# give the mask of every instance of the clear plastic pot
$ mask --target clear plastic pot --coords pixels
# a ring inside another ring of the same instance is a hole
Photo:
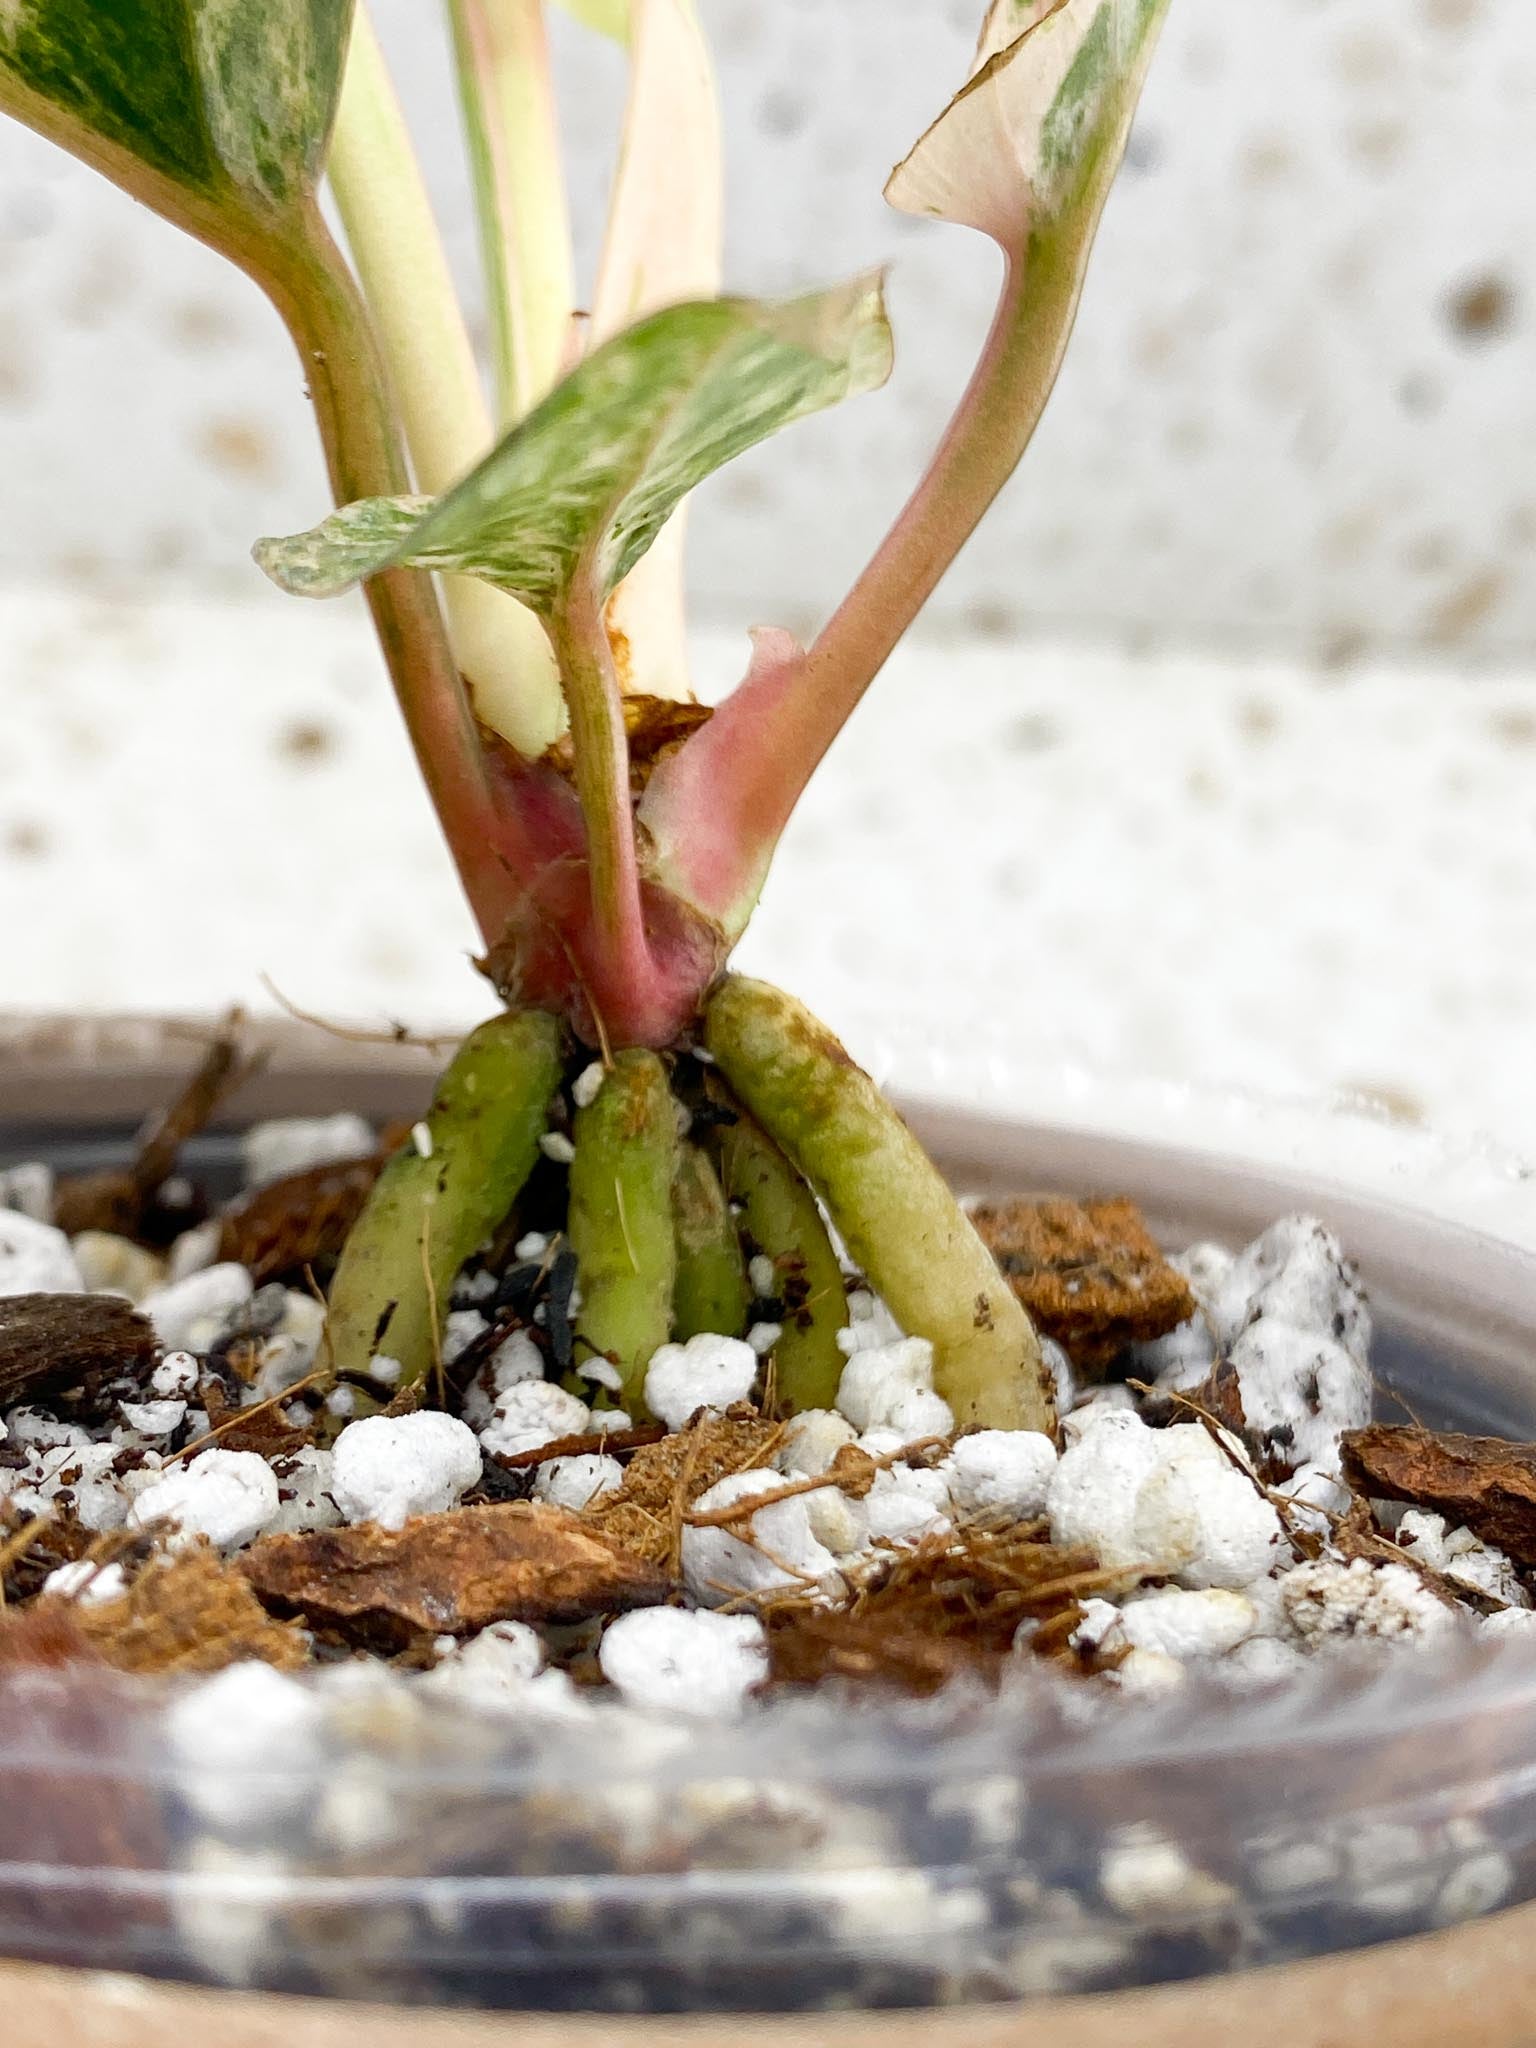
[[[0,1953],[32,1965],[65,1965],[335,2000],[319,2039],[376,2039],[379,2022],[350,2001],[495,2009],[528,2042],[533,2013],[817,2015],[784,2027],[786,2039],[831,2039],[831,2012],[1030,2001],[998,2038],[1067,2040],[1163,2039],[1175,2015],[1287,2013],[1287,2041],[1331,2040],[1328,1981],[1366,1999],[1371,2028],[1399,1995],[1393,1955],[1438,1976],[1393,2019],[1395,2040],[1447,2041],[1448,1979],[1536,1914],[1536,1651],[1510,1644],[1326,1666],[1277,1690],[1192,1689],[1136,1702],[1026,1674],[1002,1698],[954,1697],[917,1706],[821,1697],[780,1700],[731,1725],[653,1725],[616,1712],[576,1721],[467,1713],[350,1679],[318,1681],[313,1711],[254,1756],[181,1724],[146,1689],[54,1671],[0,1675]],[[1245,1238],[1289,1208],[1322,1213],[1359,1258],[1373,1296],[1382,1384],[1426,1419],[1536,1436],[1536,1258],[1514,1246],[1286,1167],[1251,1167],[1103,1134],[917,1107],[912,1120],[961,1186],[1111,1191],[1137,1196],[1167,1239]],[[10,1064],[0,1159],[50,1146],[81,1164],[155,1094],[168,1048],[151,1033],[129,1061],[118,1042],[90,1080],[69,1044]],[[295,1107],[410,1110],[427,1083],[427,1062],[379,1053],[352,1069],[287,1030],[245,1114]],[[35,1999],[97,1998],[94,1981],[32,1968],[9,1973]],[[104,2040],[165,2039],[176,1998],[143,1992],[138,2033],[118,2016]],[[209,2010],[276,2028],[291,2042],[304,2007],[215,2000]],[[1518,2040],[1496,2017],[1511,2001],[1501,1993],[1459,2013],[1468,2040]],[[1112,2011],[1138,2016],[1138,2035],[1096,2032]],[[588,2038],[584,2022],[562,2020],[547,2040]],[[725,2018],[698,2038],[737,2038],[740,2021]]]

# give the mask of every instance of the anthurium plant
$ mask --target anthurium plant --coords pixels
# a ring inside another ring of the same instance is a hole
[[[744,1251],[773,1258],[788,1307],[772,1382],[782,1407],[819,1405],[835,1391],[844,1295],[826,1218],[906,1327],[933,1340],[936,1383],[963,1424],[1045,1427],[1051,1409],[1034,1332],[952,1195],[870,1081],[792,998],[726,971],[788,817],[829,745],[1019,460],[1051,388],[1167,0],[993,0],[968,79],[888,180],[896,208],[981,231],[1003,252],[998,308],[972,377],[925,474],[840,606],[807,648],[777,629],[756,632],[746,677],[712,712],[694,702],[687,671],[681,577],[685,499],[709,473],[780,428],[885,381],[893,353],[878,273],[777,302],[720,295],[720,120],[697,0],[569,0],[573,14],[626,47],[630,82],[606,236],[586,310],[578,312],[542,0],[446,0],[483,253],[494,378],[482,384],[383,54],[359,0],[12,0],[0,10],[0,103],[249,273],[295,339],[328,463],[336,508],[305,534],[259,542],[255,558],[284,589],[314,598],[362,585],[420,767],[484,941],[482,967],[505,1008],[465,1041],[412,1145],[386,1170],[342,1260],[330,1298],[333,1364],[366,1398],[376,1355],[424,1379],[457,1266],[506,1221],[544,1153],[564,1155],[568,1236],[582,1275],[578,1336],[618,1367],[627,1404],[639,1405],[646,1360],[669,1337],[741,1328]],[[351,259],[332,237],[320,200],[327,181]],[[557,1099],[570,1134],[543,1151]]]

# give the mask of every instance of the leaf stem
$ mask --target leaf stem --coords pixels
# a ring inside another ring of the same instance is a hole
[[[504,428],[525,415],[557,382],[568,347],[575,293],[571,239],[542,0],[449,0],[460,96],[478,217],[492,333],[498,417]]]
[[[1025,264],[1010,262],[988,338],[969,385],[922,480],[856,583],[793,672],[774,709],[772,744],[717,764],[727,779],[744,851],[754,846],[761,861],[777,839],[814,771],[867,689],[1015,468],[1033,432],[1066,344],[1078,280],[1072,263],[1053,264],[1049,247],[1032,249]],[[1060,309],[1044,304],[1046,297],[1066,299]],[[1026,275],[1031,306],[1024,311]]]
[[[518,884],[496,847],[499,826],[475,726],[429,575],[419,571],[392,570],[371,578],[366,593],[378,636],[420,767],[481,931],[489,944],[499,938],[518,898]],[[302,358],[337,503],[400,492],[408,481],[367,310],[317,211],[311,207],[301,231],[273,255],[263,281]]]
[[[584,563],[576,572],[551,622],[570,719],[576,788],[586,825],[594,938],[605,961],[605,979],[642,984],[655,972],[644,928],[629,776],[629,753],[621,693],[592,565]]]
[[[719,106],[710,54],[694,0],[636,0],[629,45],[630,79],[622,137],[592,303],[591,340],[595,346],[635,320],[668,304],[719,295],[723,260],[723,180]],[[691,699],[685,604],[685,504],[680,506],[610,600],[609,625],[627,646],[626,689],[632,693],[684,700]]]
[[[430,496],[444,492],[482,457],[492,441],[491,419],[439,232],[393,84],[367,11],[358,5],[328,160],[328,175],[384,355],[419,488]],[[551,651],[539,621],[516,600],[472,578],[450,577],[443,586],[457,660],[470,682],[477,714],[522,753],[534,757],[558,735],[564,720]]]

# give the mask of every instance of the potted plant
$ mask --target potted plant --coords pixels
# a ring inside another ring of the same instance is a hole
[[[184,1224],[170,1168],[231,1077],[224,1044],[129,1165],[70,1180],[65,1208],[98,1276],[82,1308],[46,1240],[9,1224],[20,1283],[0,1316],[0,1374],[43,1404],[17,1425],[0,1562],[32,1572],[0,1691],[13,1856],[0,1857],[0,1940],[33,1960],[14,1977],[34,2020],[145,2040],[175,2024],[183,1994],[136,1989],[138,2021],[47,1956],[300,1991],[621,2010],[975,2001],[1286,1962],[1282,1976],[1114,1999],[1103,2021],[1156,2039],[1270,2009],[1304,2040],[1341,1983],[1405,2039],[1444,2038],[1445,1987],[1403,2012],[1386,1962],[1296,1962],[1325,1948],[1411,1936],[1427,1967],[1501,1956],[1524,1912],[1452,1937],[1424,1933],[1520,1896],[1528,1836],[1485,1817],[1528,1711],[1520,1666],[1458,1636],[1402,1706],[1328,1670],[1310,1680],[1302,1742],[1220,1686],[1113,1727],[1056,1687],[998,1704],[1009,1641],[1146,1694],[1183,1680],[1168,1629],[1259,1631],[1254,1588],[1286,1544],[1295,1632],[1442,1635],[1459,1600],[1524,1614],[1523,1522],[1502,1548],[1477,1534],[1526,1468],[1487,1452],[1465,1526],[1392,1537],[1350,1517],[1377,1496],[1449,1508],[1472,1493],[1448,1440],[1372,1438],[1360,1292],[1321,1225],[1281,1226],[1230,1268],[1194,1253],[1178,1275],[1128,1220],[1076,1210],[971,1220],[950,1182],[1002,1192],[1030,1171],[1017,1138],[964,1120],[936,1129],[950,1178],[832,1037],[790,997],[728,971],[781,829],[822,755],[1020,458],[1049,393],[1167,0],[994,0],[969,79],[890,178],[894,205],[987,233],[1005,259],[994,325],[934,460],[868,567],[810,648],[763,630],[742,684],[711,712],[689,692],[679,596],[683,500],[714,469],[778,428],[884,380],[892,353],[877,276],[776,303],[720,297],[714,92],[692,0],[577,8],[628,43],[632,88],[592,311],[575,314],[539,0],[449,0],[494,333],[495,409],[485,399],[379,48],[352,0],[155,0],[105,9],[41,0],[0,22],[0,103],[244,268],[283,315],[301,355],[338,503],[310,532],[257,544],[260,566],[297,595],[364,587],[415,751],[480,930],[498,1013],[467,1038],[389,1155],[318,1165],[215,1219],[168,1277],[154,1247]],[[1336,1203],[1387,1284],[1389,1327],[1423,1337],[1438,1275],[1472,1256],[1455,1234]],[[1066,1486],[1055,1410],[1073,1375],[1028,1313],[1042,1277],[1083,1372],[1109,1348],[1158,1377],[1150,1430],[1128,1385],[1089,1398],[1101,1469]],[[900,1675],[939,1704],[853,1716],[816,1683],[742,1730],[692,1715],[763,1680],[785,1680]],[[217,2021],[229,2041],[386,2036],[394,2020],[227,1995]],[[1106,1165],[1191,1238],[1221,1177],[1118,1149]],[[1486,1378],[1528,1334],[1519,1260],[1477,1251],[1513,1309],[1433,1355]],[[251,1276],[294,1274],[334,1257],[322,1310],[259,1302]],[[1241,1176],[1218,1207],[1253,1232],[1302,1192]],[[1091,2006],[1069,1999],[996,2026],[1107,2040]],[[171,1700],[107,1677],[116,1669],[228,1675]],[[1502,1729],[1472,1770],[1444,1755],[1448,1715]],[[1353,1429],[1354,1499],[1301,1446]],[[1416,1865],[1411,1897],[1362,1867],[1361,1838]],[[500,2038],[499,2023],[410,2018],[412,2040]],[[592,1722],[599,1678],[653,1716]],[[343,217],[350,267],[320,216],[323,176]],[[1276,1330],[1312,1348],[1281,1388]],[[308,1660],[329,1665],[313,1694],[280,1674]],[[533,1617],[566,1661],[541,1672]]]

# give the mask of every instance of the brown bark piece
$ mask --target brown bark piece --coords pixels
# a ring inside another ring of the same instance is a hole
[[[1373,1424],[1342,1438],[1343,1474],[1353,1490],[1368,1497],[1398,1500],[1439,1513],[1454,1525],[1464,1525],[1479,1537],[1503,1550],[1519,1565],[1536,1565],[1536,1445],[1513,1443],[1495,1438],[1429,1431],[1412,1425]]]
[[[307,1647],[299,1631],[271,1620],[240,1573],[204,1547],[163,1562],[153,1563],[135,1577],[123,1597],[98,1603],[67,1603],[68,1618],[96,1656],[118,1670],[142,1674],[207,1674],[243,1660],[257,1659],[284,1670],[297,1669],[310,1660]]]
[[[263,1539],[242,1556],[239,1566],[266,1606],[372,1647],[399,1650],[439,1634],[470,1634],[500,1620],[567,1622],[662,1602],[671,1586],[662,1571],[596,1537],[583,1519],[547,1505],[517,1502],[465,1508],[411,1519],[397,1533],[372,1524]]]
[[[35,1293],[0,1297],[0,1407],[11,1406],[45,1392],[81,1387],[89,1390],[110,1379],[139,1377],[150,1369],[158,1349],[152,1325],[125,1300],[115,1296],[67,1293]]]
[[[1079,1374],[1099,1379],[1128,1345],[1161,1337],[1194,1314],[1196,1305],[1187,1281],[1167,1262],[1147,1230],[1140,1209],[1127,1198],[1084,1202],[1055,1199],[1039,1201],[1012,1200],[975,1209],[971,1219],[1039,1330],[1063,1346]]]
[[[223,1216],[218,1257],[248,1266],[258,1286],[337,1258],[390,1154],[383,1150],[365,1159],[327,1163],[260,1186],[239,1199]]]

